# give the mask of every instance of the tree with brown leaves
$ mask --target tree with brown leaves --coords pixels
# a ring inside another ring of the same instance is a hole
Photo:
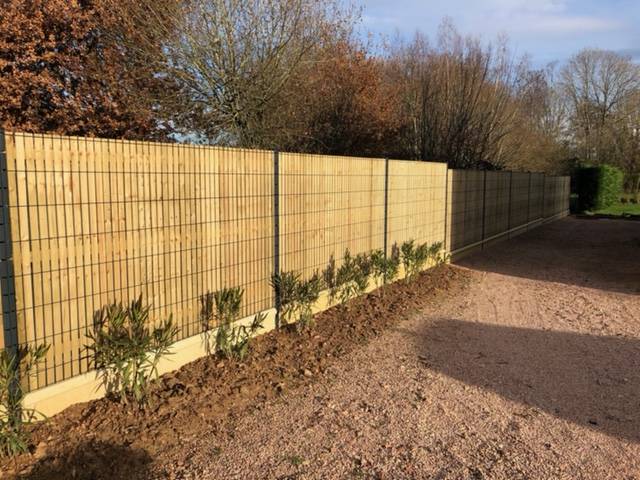
[[[367,54],[365,49],[356,43],[344,40],[326,45],[316,53],[315,60],[299,71],[283,94],[279,103],[272,116],[272,124],[276,127],[272,143],[286,150],[341,155],[379,156],[392,154],[392,147],[399,124],[397,104],[397,92],[393,84],[385,81],[382,60]]]
[[[134,30],[124,30],[111,11],[102,0],[9,0],[4,2],[0,15],[0,124],[5,128],[34,132],[53,132],[63,134],[127,138],[164,138],[167,132],[166,126],[158,122],[157,107],[153,100],[166,81],[156,77],[154,71],[128,54],[126,39],[139,33]]]

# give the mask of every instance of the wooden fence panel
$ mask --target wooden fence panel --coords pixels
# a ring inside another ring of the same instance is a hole
[[[486,171],[486,178],[485,205],[485,227],[484,225],[485,238],[490,238],[505,232],[509,229],[509,214],[510,188],[511,172],[504,172]]]
[[[298,270],[305,278],[323,270],[333,254],[338,265],[348,247],[353,255],[383,248],[384,240],[384,202],[385,168],[384,160],[375,159],[280,153],[280,264],[283,271]]]
[[[543,210],[544,217],[547,218],[553,216],[555,207],[554,206],[557,184],[555,177],[547,176],[545,180],[544,209]]]
[[[438,242],[443,243],[445,239],[446,187],[447,166],[443,163],[436,163],[394,160],[389,162],[388,219],[388,249],[395,243],[399,245],[408,240],[414,240],[419,243],[425,243],[432,244]]]
[[[554,216],[569,211],[570,183],[570,178],[568,177],[553,176],[553,177],[545,177],[545,202],[544,212],[546,218]]]
[[[141,295],[153,306],[152,315],[157,321],[173,314],[181,339],[200,333],[200,298],[205,292],[238,285],[245,289],[243,313],[247,315],[273,306],[269,280],[272,269],[272,224],[273,168],[271,152],[37,135],[11,134],[8,138],[9,186],[15,272],[18,335],[22,343],[47,343],[52,346],[45,362],[38,372],[30,388],[37,388],[86,372],[90,367],[84,344],[96,311],[109,302],[129,302]]]
[[[529,209],[528,221],[531,222],[543,218],[544,185],[544,174],[538,173],[530,173],[530,188]]]
[[[511,195],[511,203],[510,228],[514,228],[522,226],[528,223],[529,211],[529,199],[530,177],[530,173],[513,172],[512,176]]]
[[[483,230],[484,190],[484,171],[450,170],[449,175],[448,198],[448,236],[447,245],[451,252],[481,241]]]
[[[560,212],[568,214],[570,210],[571,183],[571,178],[568,176],[559,177],[563,180],[562,190],[560,194],[561,205]]]

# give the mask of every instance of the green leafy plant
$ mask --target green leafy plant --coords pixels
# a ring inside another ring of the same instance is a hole
[[[33,409],[28,409],[23,406],[25,395],[23,386],[33,374],[33,370],[44,357],[49,349],[48,345],[43,344],[38,346],[23,346],[16,349],[4,349],[0,351],[0,456],[14,456],[28,451],[29,443],[29,434],[27,428],[35,419],[37,411]]]
[[[210,315],[206,323],[211,324],[212,320],[216,320],[217,326],[214,349],[210,349],[210,353],[217,353],[227,358],[235,358],[241,360],[245,358],[248,352],[251,339],[263,326],[266,317],[264,313],[255,314],[250,325],[234,325],[239,318],[244,292],[243,288],[238,287],[224,288],[213,293],[207,293],[203,298],[202,315]]]
[[[405,271],[406,279],[412,279],[423,270],[425,266],[430,260],[436,265],[446,262],[448,257],[442,251],[442,242],[437,242],[430,245],[427,243],[417,245],[413,239],[403,243],[400,249],[401,253],[402,263]]]
[[[86,347],[92,354],[95,367],[100,373],[103,382],[109,395],[125,404],[132,400],[140,406],[146,405],[151,382],[158,377],[158,364],[161,358],[170,354],[170,347],[178,331],[172,321],[172,316],[154,328],[150,328],[149,312],[152,306],[143,304],[142,295],[127,306],[117,303],[106,306],[94,315],[94,329],[86,336],[92,341]]]
[[[423,269],[429,258],[429,248],[428,244],[420,244],[416,245],[415,241],[412,239],[403,243],[401,247],[402,261],[404,268],[406,277],[410,279],[414,277]]]
[[[215,353],[215,344],[212,340],[212,332],[214,327],[215,317],[215,306],[214,293],[209,291],[201,296],[200,299],[201,306],[200,315],[204,344],[207,354],[211,355]]]
[[[433,261],[434,265],[439,265],[448,262],[450,259],[450,254],[446,253],[443,248],[443,242],[434,242],[429,248],[429,258]]]
[[[385,255],[383,250],[376,250],[372,252],[370,256],[371,266],[371,274],[375,282],[378,287],[388,282],[392,282],[398,275],[400,263],[400,252],[397,244],[393,244],[391,251],[391,254],[387,257]]]
[[[300,283],[298,291],[299,315],[297,325],[299,330],[305,329],[314,325],[312,307],[318,300],[320,292],[322,288],[322,280],[316,271],[312,276],[305,281]]]
[[[603,209],[614,204],[622,192],[624,180],[624,173],[618,168],[607,164],[593,167],[581,167],[576,169],[574,173],[574,180],[576,191],[578,195],[578,207],[580,211],[595,210]]]
[[[291,323],[295,323],[297,331],[301,331],[313,325],[313,319],[312,306],[318,300],[322,284],[322,280],[316,271],[308,280],[302,280],[300,274],[296,272],[283,272],[272,276],[271,283],[273,289],[276,295],[280,300],[278,316],[280,325],[286,325]]]
[[[323,278],[329,290],[330,298],[333,302],[336,298],[341,304],[345,304],[347,301],[364,293],[368,286],[369,278],[372,273],[372,263],[369,255],[364,253],[352,257],[349,249],[346,249],[343,257],[343,261],[340,267],[336,269],[334,257],[330,257],[329,262],[323,273]]]
[[[279,326],[283,326],[295,322],[298,291],[300,280],[300,274],[296,272],[291,271],[289,272],[282,272],[272,275],[270,283],[275,295],[279,300],[278,322]]]
[[[335,298],[333,293],[337,287],[336,280],[336,265],[335,258],[332,253],[325,268],[322,273],[322,277],[324,284],[329,290],[330,294],[330,298]]]

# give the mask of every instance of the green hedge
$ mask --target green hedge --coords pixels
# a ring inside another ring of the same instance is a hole
[[[582,167],[577,169],[575,173],[576,181],[576,188],[578,196],[578,206],[581,211],[592,210],[596,210],[606,208],[618,202],[621,193],[623,189],[623,172],[618,168],[608,165],[604,165],[596,167]]]

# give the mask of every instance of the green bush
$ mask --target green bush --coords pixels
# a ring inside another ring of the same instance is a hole
[[[248,353],[251,339],[263,326],[266,315],[262,313],[256,314],[249,325],[236,325],[235,322],[239,319],[244,292],[239,286],[231,288],[224,288],[213,293],[207,292],[201,299],[202,308],[201,313],[202,321],[205,333],[206,348],[209,354],[218,354],[223,357],[243,360]],[[211,339],[208,332],[217,324],[216,333],[213,346],[210,344]]]
[[[44,344],[37,346],[23,346],[11,351],[7,349],[0,350],[0,456],[14,456],[28,451],[29,437],[27,426],[32,423],[36,416],[36,410],[24,408],[23,403],[25,396],[23,384],[33,373],[34,368],[43,360],[50,346]]]
[[[578,168],[575,172],[576,187],[578,195],[578,207],[580,211],[597,210],[609,207],[617,202],[623,189],[623,182],[624,176],[622,171],[615,167],[608,165],[593,167],[584,167]]]
[[[87,336],[91,343],[85,346],[92,355],[94,366],[98,369],[108,393],[117,400],[127,404],[131,398],[141,407],[147,404],[150,383],[158,377],[158,364],[161,358],[170,354],[170,347],[179,330],[173,325],[171,316],[156,327],[150,329],[151,322],[149,316],[151,306],[143,304],[142,295],[127,306],[120,303],[109,305],[97,312],[94,318],[94,328]]]
[[[379,287],[385,283],[394,281],[399,272],[400,260],[400,252],[398,246],[394,243],[391,249],[391,254],[387,257],[382,249],[373,251],[370,256],[371,264],[371,274],[377,287]]]
[[[336,269],[335,260],[332,254],[327,266],[323,272],[323,279],[325,284],[329,290],[329,297],[331,301],[337,300],[343,305],[352,298],[358,297],[366,291],[372,271],[372,262],[369,254],[363,253],[357,255],[353,257],[348,249],[346,249],[343,258],[343,262],[340,267]]]
[[[443,252],[443,242],[436,242],[430,245],[428,243],[418,244],[412,239],[403,243],[400,249],[401,251],[402,263],[404,267],[406,279],[410,280],[414,278],[422,271],[429,261],[432,261],[434,265],[439,265],[449,260],[449,256]]]
[[[322,285],[322,280],[316,272],[308,280],[303,280],[298,272],[283,272],[281,273],[272,275],[271,284],[276,296],[280,299],[280,310],[278,313],[278,323],[280,327],[291,323],[295,323],[297,331],[301,331],[309,327],[313,326],[313,318],[312,307],[318,299]]]

